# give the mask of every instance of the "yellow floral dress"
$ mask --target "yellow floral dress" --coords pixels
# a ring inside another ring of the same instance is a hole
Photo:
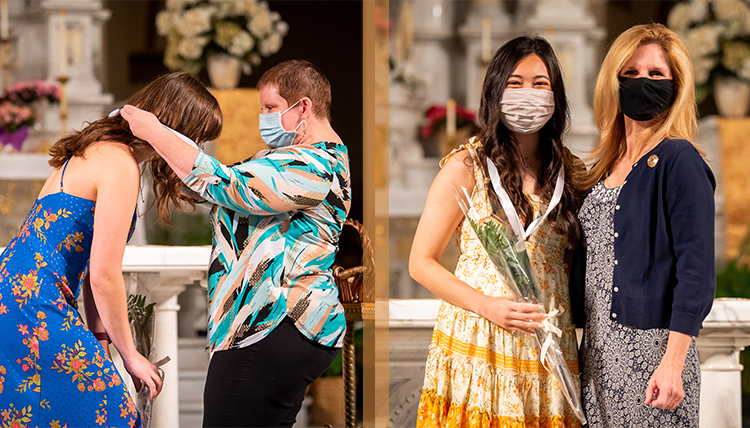
[[[558,382],[540,363],[540,348],[534,336],[508,331],[473,313],[443,301],[438,313],[428,357],[422,395],[419,405],[417,427],[481,428],[520,427],[579,427],[580,423],[569,406]],[[568,237],[552,230],[551,223],[544,222],[527,241],[529,255],[541,288],[543,303],[547,309],[557,308],[563,312],[550,321],[563,331],[558,341],[576,383],[580,384],[579,378],[575,332],[570,316],[568,281],[564,259]],[[460,227],[460,255],[455,276],[481,292],[495,296],[508,295],[469,223],[465,218]],[[474,140],[455,150],[441,161],[441,167],[454,153],[468,149],[474,161],[475,186],[471,197],[481,216],[490,214],[486,175],[476,152],[481,149],[481,142]],[[527,195],[531,200],[536,218],[544,213],[548,204],[535,195]]]

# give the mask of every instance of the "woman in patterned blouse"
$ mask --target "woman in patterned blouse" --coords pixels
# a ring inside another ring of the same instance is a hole
[[[307,385],[326,370],[343,344],[345,319],[331,271],[341,229],[350,207],[350,174],[347,148],[330,125],[330,84],[317,67],[306,61],[295,60],[278,64],[263,75],[258,84],[262,109],[260,117],[261,136],[272,149],[261,151],[248,160],[230,168],[187,144],[182,144],[149,113],[126,105],[121,114],[129,121],[134,135],[151,143],[188,187],[212,204],[213,251],[208,274],[209,319],[208,324],[208,344],[213,353],[204,392],[204,427],[228,426],[257,427],[292,426],[301,405]]]

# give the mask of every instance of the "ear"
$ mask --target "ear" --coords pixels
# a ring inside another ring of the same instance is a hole
[[[309,117],[313,115],[313,105],[311,99],[307,97],[303,97],[300,101],[300,105],[303,107],[302,114],[303,119],[307,119]]]

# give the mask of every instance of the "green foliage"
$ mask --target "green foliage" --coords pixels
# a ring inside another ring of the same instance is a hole
[[[467,217],[476,234],[494,265],[498,268],[500,274],[506,277],[506,272],[510,273],[511,278],[505,277],[505,284],[510,287],[517,287],[513,294],[520,295],[527,301],[536,302],[541,301],[534,279],[529,276],[532,271],[531,263],[525,247],[520,251],[516,251],[515,246],[517,238],[509,235],[506,227],[502,226],[500,222],[492,217],[487,217],[476,223],[471,217]]]
[[[133,294],[128,297],[128,316],[133,336],[137,351],[143,355],[148,357],[152,350],[153,342],[154,314],[154,309],[155,303],[145,304],[146,297],[138,294]]]
[[[203,210],[198,210],[193,213],[182,212],[176,209],[172,209],[172,225],[166,225],[156,220],[156,209],[152,209],[148,213],[153,216],[153,220],[149,222],[147,229],[147,240],[149,244],[159,245],[188,246],[211,245],[212,241],[212,230],[208,218],[208,214]]]
[[[734,259],[729,261],[721,272],[717,276],[717,281],[716,298],[725,297],[731,297],[750,298],[750,270],[747,265],[740,265],[738,259]]]

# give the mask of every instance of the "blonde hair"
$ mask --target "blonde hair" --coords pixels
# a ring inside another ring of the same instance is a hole
[[[602,64],[597,79],[594,94],[593,107],[596,125],[601,135],[600,141],[587,161],[594,163],[583,181],[584,188],[592,188],[626,152],[625,128],[623,115],[619,108],[619,73],[638,47],[649,44],[657,44],[663,49],[668,61],[676,91],[674,103],[659,116],[650,129],[650,137],[646,139],[636,148],[639,152],[647,147],[655,146],[666,137],[684,139],[692,142],[697,132],[697,109],[692,61],[688,50],[678,35],[661,24],[652,23],[632,27],[621,34],[612,44]]]

